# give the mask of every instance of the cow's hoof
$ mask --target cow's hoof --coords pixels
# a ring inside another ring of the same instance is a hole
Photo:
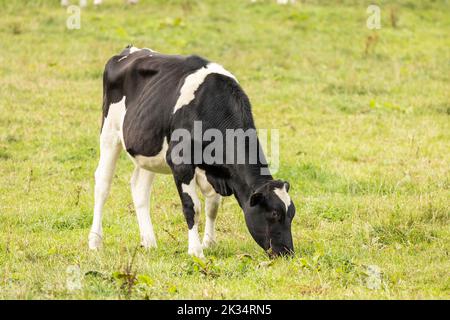
[[[144,249],[156,248],[157,246],[157,245],[156,241],[154,237],[141,236],[141,247],[146,248]]]
[[[189,255],[194,256],[201,259],[205,258],[204,254],[203,253],[203,249],[200,247],[196,247],[194,248],[189,248],[188,253]]]
[[[214,238],[210,238],[209,236],[205,236],[202,243],[202,246],[204,249],[213,247],[217,244]]]
[[[89,249],[94,250],[96,250],[100,248],[102,244],[102,238],[99,234],[95,233],[90,233],[89,236]]]

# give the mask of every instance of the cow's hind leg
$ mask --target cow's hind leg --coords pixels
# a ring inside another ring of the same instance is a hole
[[[132,195],[139,226],[141,238],[141,245],[146,248],[155,247],[157,246],[153,228],[149,212],[150,204],[150,193],[155,174],[154,173],[136,166],[131,179],[131,185]]]
[[[100,138],[100,158],[98,166],[95,172],[95,199],[93,223],[89,236],[89,249],[96,249],[101,245],[102,239],[102,214],[104,205],[109,194],[111,184],[116,164],[121,148],[120,139],[116,131],[110,125],[106,120]]]
[[[204,171],[198,168],[196,170],[196,177],[197,183],[205,198],[205,207],[206,219],[204,235],[202,244],[203,248],[207,248],[212,246],[216,244],[215,227],[215,223],[220,202],[221,196],[217,193],[215,191],[211,184],[207,180],[207,178]]]

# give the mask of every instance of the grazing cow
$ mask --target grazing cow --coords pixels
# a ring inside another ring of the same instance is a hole
[[[173,154],[179,143],[173,136],[175,132],[193,132],[197,123],[201,122],[203,132],[212,129],[223,133],[227,130],[247,130],[255,128],[249,100],[233,75],[218,64],[210,62],[198,56],[184,56],[160,54],[149,49],[140,49],[129,46],[118,55],[113,56],[106,65],[103,77],[103,119],[100,137],[100,159],[95,175],[95,202],[93,223],[89,238],[89,247],[94,250],[101,245],[102,235],[101,223],[103,207],[108,195],[117,159],[123,147],[136,166],[131,179],[131,189],[141,235],[141,245],[145,247],[156,247],[156,241],[149,213],[150,189],[156,173],[172,174],[181,200],[182,208],[188,226],[189,254],[203,258],[203,249],[215,243],[215,221],[221,196],[234,195],[243,211],[250,234],[258,244],[272,256],[294,253],[291,231],[291,223],[295,213],[295,207],[288,194],[289,183],[272,179],[270,173],[262,174],[263,169],[268,169],[255,132],[256,141],[261,159],[253,163],[247,160],[253,155],[247,153],[243,162],[233,162],[238,155],[236,150],[228,162],[217,161],[213,163],[195,159],[195,148],[205,151],[206,143],[194,137],[189,142],[192,149],[187,149],[186,154],[189,161],[180,162]],[[203,243],[199,240],[198,227],[201,204],[195,189],[197,185],[205,197],[206,222]],[[245,147],[249,146],[250,139],[245,139]],[[228,160],[230,153],[222,156]]]

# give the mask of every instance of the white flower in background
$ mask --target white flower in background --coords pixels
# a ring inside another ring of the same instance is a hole
[[[61,5],[64,6],[69,6],[70,4],[70,0],[61,0]],[[87,5],[87,0],[80,0],[79,3],[80,7],[86,7]],[[97,6],[98,5],[102,4],[102,0],[94,0],[93,3],[93,4]],[[131,4],[135,4],[138,3],[138,0],[127,0],[127,3]]]
[[[296,0],[277,0],[277,3],[283,5],[289,4],[290,3],[292,4],[296,2]]]

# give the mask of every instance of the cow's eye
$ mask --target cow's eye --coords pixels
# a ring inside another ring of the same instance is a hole
[[[272,218],[278,220],[280,219],[281,215],[278,211],[272,211]]]
[[[277,222],[281,220],[281,213],[277,211],[273,210],[266,213],[266,217],[268,221],[272,223]]]

